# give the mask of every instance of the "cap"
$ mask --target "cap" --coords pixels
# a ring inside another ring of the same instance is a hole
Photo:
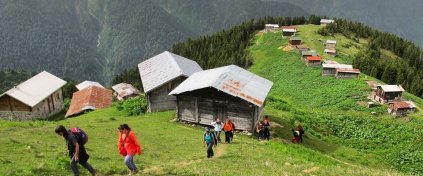
[[[209,127],[205,127],[205,131],[210,131],[210,128]]]

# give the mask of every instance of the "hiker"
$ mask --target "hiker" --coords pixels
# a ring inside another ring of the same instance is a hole
[[[214,156],[213,147],[213,146],[217,146],[217,140],[215,134],[216,133],[211,132],[210,128],[208,127],[206,127],[205,130],[205,132],[203,136],[203,144],[206,148],[207,146],[207,158],[212,158]]]
[[[87,162],[89,158],[89,155],[88,155],[84,146],[85,143],[88,138],[84,132],[78,128],[72,128],[71,130],[67,130],[64,126],[60,125],[58,125],[55,129],[55,133],[60,136],[63,136],[66,142],[67,147],[69,152],[70,160],[70,167],[72,171],[75,176],[79,176],[79,171],[77,166],[77,162],[78,163],[88,170],[93,176],[96,175],[96,170]],[[82,138],[84,138],[84,133],[85,135],[86,140]]]
[[[229,118],[227,118],[223,126],[223,129],[225,133],[225,142],[230,143],[233,139],[233,133],[235,129],[235,125],[233,124]]]
[[[137,138],[135,134],[127,124],[123,124],[118,127],[119,133],[119,139],[118,148],[121,155],[125,157],[124,162],[125,164],[128,168],[130,173],[128,174],[135,174],[139,171],[138,170],[134,162],[134,158],[135,154],[141,155],[141,148]]]
[[[303,135],[305,131],[301,124],[299,124],[296,129],[299,133],[299,142],[302,143],[303,137]]]
[[[270,120],[268,116],[266,114],[263,126],[264,127],[263,129],[263,133],[264,139],[265,139],[269,140],[270,138]]]
[[[292,139],[292,143],[299,143],[299,133],[300,135],[299,131],[298,131],[294,129],[292,129],[293,137]]]
[[[263,122],[264,124],[263,120],[262,120],[258,121],[258,122],[256,126],[257,139],[260,140],[260,139],[264,139],[263,132],[264,132],[263,130],[264,126],[263,128]]]
[[[211,123],[212,126],[214,126],[214,130],[215,134],[216,137],[218,142],[222,142],[221,141],[220,135],[223,127],[222,121],[221,123],[220,118],[217,118],[216,121]]]

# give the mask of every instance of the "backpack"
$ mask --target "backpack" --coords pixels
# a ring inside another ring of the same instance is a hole
[[[215,132],[210,132],[210,134],[214,143],[214,145],[217,145],[217,139],[214,133]],[[204,140],[206,136],[206,133],[204,133],[203,138]]]
[[[88,139],[88,135],[81,129],[78,127],[73,127],[72,129],[71,127],[69,131],[75,136],[76,136],[76,137],[78,141],[78,143],[83,145],[87,143]]]

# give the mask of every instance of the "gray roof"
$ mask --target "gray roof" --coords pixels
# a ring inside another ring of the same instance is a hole
[[[273,84],[272,82],[254,74],[235,65],[231,65],[229,66],[221,67],[204,71],[198,72],[194,74],[182,83],[172,91],[169,95],[175,95],[190,91],[196,90],[209,87],[212,87],[220,91],[222,91],[228,94],[245,100],[260,107],[262,106]]]
[[[401,92],[405,91],[401,85],[379,85],[379,87],[380,87],[386,92]]]
[[[125,83],[122,83],[112,86],[112,89],[116,92],[119,99],[131,95],[138,95],[140,94],[139,90],[134,87],[133,85]]]
[[[322,64],[322,67],[324,68],[328,68],[343,69],[353,69],[353,66],[352,65],[340,64]]]
[[[195,73],[195,72],[202,71],[202,68],[194,61],[172,53],[167,51],[162,53],[142,62],[138,66],[143,86],[145,93],[147,93],[164,84],[178,77],[183,76],[188,77]]]
[[[81,90],[91,86],[96,86],[102,88],[104,88],[100,83],[92,81],[84,81],[82,82],[77,85],[76,86],[78,90]]]
[[[9,90],[5,93],[0,96],[1,97],[7,95],[31,107],[33,107],[45,99],[65,85],[67,82],[45,71],[40,73],[22,83],[15,87]]]
[[[299,37],[293,36],[294,37],[290,37],[290,40],[303,40]]]
[[[318,54],[314,51],[303,51],[301,52],[302,56],[306,55],[317,56]]]

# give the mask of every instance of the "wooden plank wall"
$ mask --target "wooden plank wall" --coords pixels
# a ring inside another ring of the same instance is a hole
[[[153,112],[161,111],[172,110],[176,109],[176,97],[168,94],[181,83],[184,79],[183,77],[180,77],[168,83],[163,85],[148,93],[150,103],[150,110]]]
[[[193,122],[197,122],[196,115],[196,98],[194,97],[183,96],[179,97],[178,95],[178,109],[177,113],[178,118],[186,121]]]

